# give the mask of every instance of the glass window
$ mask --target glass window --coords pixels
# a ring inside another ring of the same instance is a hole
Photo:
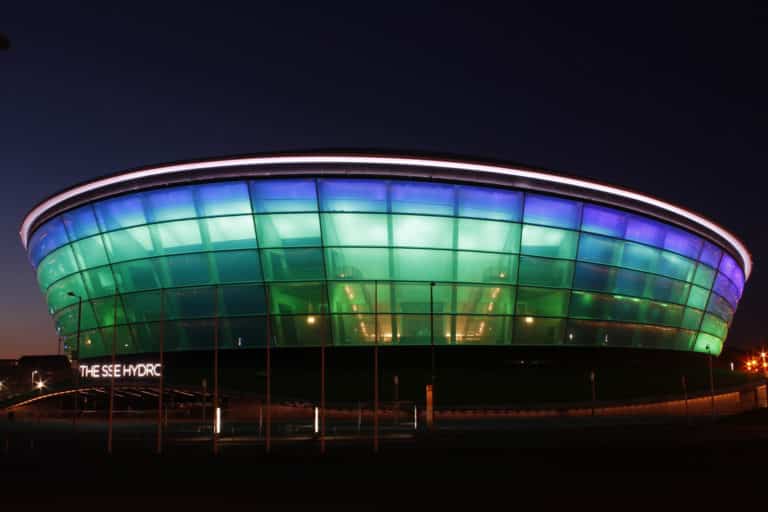
[[[217,315],[217,303],[214,287],[192,287],[194,288],[171,289],[167,289],[164,294],[165,300],[165,310],[166,318],[171,319],[184,319],[213,317]]]
[[[394,245],[405,247],[424,247],[449,249],[453,248],[453,230],[455,219],[451,218],[410,215],[392,215]]]
[[[375,327],[375,320],[373,315],[333,315],[332,322],[334,345],[361,345],[374,343]],[[384,343],[384,332],[379,332],[379,343]],[[391,334],[390,332],[387,341],[391,343]]]
[[[665,251],[661,251],[657,271],[659,273],[677,279],[687,281],[692,281],[695,269],[695,262],[684,257]]]
[[[116,231],[104,234],[109,259],[114,263],[127,260],[151,257],[157,255],[148,226],[139,227]]]
[[[330,301],[330,305],[332,313],[369,313],[374,311],[375,303],[375,298],[374,294],[377,287],[374,283],[368,282],[328,282]],[[378,285],[388,287],[393,286],[390,282],[386,282]],[[378,304],[379,311],[383,311],[384,304]]]
[[[298,247],[321,246],[319,219],[316,213],[303,214],[285,214],[259,215],[255,216],[258,240],[261,247]]]
[[[161,288],[163,271],[160,259],[144,259],[113,265],[114,272],[120,292],[125,293],[135,291]]]
[[[611,292],[614,290],[614,285],[616,273],[616,269],[609,267],[581,262],[577,262],[575,267],[574,284],[574,288],[578,289],[598,291]]]
[[[275,316],[271,317],[272,325],[272,331],[277,346],[302,346],[306,347],[311,346],[321,346],[324,342],[327,346],[332,344],[329,321],[328,316],[322,315],[294,315],[292,316]]]
[[[84,269],[108,264],[109,263],[103,241],[101,235],[85,238],[71,244],[73,252],[78,264],[79,268]]]
[[[524,223],[558,227],[570,229],[577,229],[580,221],[581,207],[581,203],[566,199],[551,196],[547,196],[528,193],[525,198],[524,219]]]
[[[103,327],[108,327],[116,325],[126,324],[126,318],[120,297],[116,301],[114,295],[113,296],[92,300],[91,304],[98,326]],[[109,337],[111,343],[111,331]],[[117,321],[115,324],[115,318]]]
[[[418,249],[392,249],[393,267],[393,276],[395,280],[418,281],[454,281],[454,271],[455,253],[451,251]]]
[[[147,220],[144,210],[142,196],[139,192],[94,203],[95,212],[102,231],[110,231],[128,227],[146,224]]]
[[[690,285],[681,281],[674,280],[659,276],[650,276],[649,281],[650,287],[647,296],[652,299],[679,304],[685,304],[689,295]]]
[[[378,297],[378,313],[428,314],[430,310],[430,283],[379,283],[377,287]],[[450,290],[445,294],[446,287],[439,288],[436,284],[433,291],[434,312],[440,313],[450,310]]]
[[[257,247],[254,228],[254,222],[251,216],[219,217],[206,219],[202,219],[200,222],[206,232],[211,249],[216,250],[249,249]]]
[[[456,187],[458,203],[458,216],[519,222],[522,217],[522,193],[516,191],[461,185]]]
[[[585,204],[583,208],[583,216],[581,230],[589,232],[619,238],[624,238],[627,224],[627,213],[613,209],[589,204]],[[584,240],[584,236],[582,236],[582,244]]]
[[[434,333],[431,329],[430,320],[430,315],[379,315],[379,331],[382,338],[386,342],[386,334],[395,339],[397,344],[402,345],[430,345],[431,335],[434,334],[435,344],[446,344],[445,338],[440,336],[438,330],[438,323],[436,320]],[[372,332],[371,326],[362,332]]]
[[[467,219],[458,219],[458,248],[464,250],[472,250],[513,253],[519,252],[521,224],[485,220]]]
[[[620,263],[622,257],[624,242],[603,237],[582,233],[579,243],[578,256],[579,260],[616,266]]]
[[[76,303],[57,312],[54,316],[54,320],[57,330],[60,335],[68,335],[77,333],[78,314],[78,307]],[[93,309],[89,303],[84,301],[80,320],[81,338],[81,352],[83,346],[87,344],[86,342],[87,337],[83,331],[96,328],[97,326],[96,320],[93,314]],[[72,340],[76,343],[76,337]]]
[[[663,247],[664,249],[686,256],[690,258],[697,259],[703,243],[702,239],[690,233],[667,225],[667,231]]]
[[[632,243],[625,243],[622,255],[620,266],[642,271],[655,273],[659,264],[660,254],[661,251],[644,245]]]
[[[698,334],[694,347],[694,351],[701,353],[707,353],[718,357],[722,350],[723,340],[711,335],[702,332]]]
[[[702,250],[699,260],[713,268],[718,269],[722,253],[722,251],[717,247],[709,242],[705,241]]]
[[[518,315],[545,316],[553,317],[566,316],[568,309],[568,303],[570,292],[567,290],[543,289],[520,287],[518,290],[517,305],[516,310]]]
[[[439,285],[435,288],[451,288],[454,294],[451,298],[449,312],[461,314],[496,315],[510,315],[514,314],[515,296],[515,288],[510,286],[489,286],[467,285]]]
[[[392,181],[391,186],[391,211],[399,213],[420,213],[438,215],[454,215],[454,186],[445,184],[421,182],[404,182]]]
[[[198,217],[194,202],[193,193],[193,187],[189,186],[174,186],[176,187],[163,188],[144,192],[145,202],[148,220],[151,222],[158,222],[181,219],[188,219]]]
[[[122,294],[121,298],[125,311],[127,321],[131,323],[144,322],[155,322],[163,319],[165,315],[167,319],[167,313],[164,315],[161,303],[161,296],[166,292],[154,291],[149,292],[133,293]]]
[[[201,215],[206,217],[211,216],[234,215],[251,213],[251,207],[248,188],[246,183],[242,181],[227,181],[229,182],[209,183],[196,186],[197,202],[197,206]]]
[[[318,179],[318,186],[320,198],[321,211],[352,212],[388,212],[387,195],[388,182],[384,180],[334,179]]]
[[[273,284],[269,285],[270,310],[273,314],[280,315],[307,314],[323,314],[328,312],[326,287],[323,283],[287,283],[285,284]]]
[[[33,233],[29,242],[29,256],[34,266],[37,266],[42,259],[48,254],[54,250],[68,243],[68,238],[64,225],[59,217],[55,217],[44,224]]]
[[[722,339],[725,339],[728,330],[728,326],[726,322],[716,316],[709,314],[705,314],[701,326],[701,330]]]
[[[169,254],[200,251],[204,249],[199,226],[197,220],[188,220],[184,221],[168,222],[152,225],[151,227],[155,232],[155,238],[159,243],[159,248],[164,254]]]
[[[263,281],[259,255],[256,250],[245,250],[243,251],[230,251],[211,253],[211,254],[218,277],[218,283],[231,283],[255,281]]]
[[[728,301],[734,309],[738,303],[738,292],[733,284],[726,276],[721,273],[718,273],[713,288],[713,290]]]
[[[290,212],[317,212],[317,203],[315,183],[313,179],[280,179],[278,180],[255,180],[250,182],[253,213]]]
[[[220,345],[236,349],[242,349],[264,347],[266,346],[266,319],[262,316],[255,317],[246,317],[221,319],[219,323],[220,329]]]
[[[705,289],[696,286],[692,286],[687,302],[689,306],[700,309],[704,309],[706,306],[709,294],[709,291]]]
[[[441,316],[436,319],[436,328],[442,332],[444,338],[451,344],[497,345],[510,344],[512,336],[512,318],[501,316],[470,316],[460,315],[458,316]]]
[[[72,240],[76,240],[88,237],[99,233],[99,229],[93,209],[92,205],[88,205],[71,210],[62,214],[61,218],[68,233]]]
[[[645,297],[651,295],[649,288],[653,280],[653,276],[645,273],[624,269],[617,269],[615,284],[613,292],[620,295],[626,295],[636,297]]]
[[[199,285],[212,283],[209,268],[209,259],[207,254],[198,254],[187,254],[171,256],[167,257],[166,259],[170,281],[166,287]]]
[[[520,256],[519,284],[523,285],[542,286],[566,288],[571,288],[574,264],[570,261],[554,260],[524,256]]]
[[[628,219],[627,228],[625,236],[626,239],[657,247],[663,247],[665,236],[666,238],[667,226],[661,223],[651,219],[635,215],[628,215]]]
[[[568,259],[572,259],[576,256],[577,233],[560,229],[528,225],[524,225],[522,232],[522,253],[532,255]]]
[[[725,299],[724,299],[715,293],[711,293],[710,295],[708,304],[706,310],[715,314],[727,322],[730,323],[732,319],[734,311]]]
[[[518,255],[469,252],[461,251],[456,253],[457,263],[457,270],[456,280],[462,282],[514,284],[517,278]]]
[[[721,260],[719,271],[730,279],[730,281],[736,285],[736,293],[737,297],[740,296],[744,280],[743,273],[734,259],[728,254],[724,254]]]
[[[373,280],[377,279],[384,280],[390,279],[390,250],[385,248],[329,248],[325,250],[328,269],[328,279]]]
[[[262,261],[264,276],[267,281],[305,281],[320,280],[325,278],[323,263],[323,254],[321,248],[290,248],[286,249],[265,249],[261,250]]]
[[[37,270],[37,277],[41,290],[44,292],[51,283],[78,270],[71,248],[68,246],[64,246],[52,252],[42,261]]]
[[[87,291],[89,297],[94,298],[107,296],[115,294],[115,286],[113,273],[111,267],[105,266],[99,268],[83,271],[82,275]]]
[[[67,306],[78,302],[77,297],[67,295],[70,291],[83,298],[84,304],[88,297],[80,274],[73,274],[56,282],[49,287],[46,299],[49,306],[49,310],[51,314]]]
[[[693,282],[698,285],[705,288],[711,288],[713,284],[715,276],[715,270],[703,264],[699,264],[697,268],[695,273]]]
[[[323,213],[321,216],[325,246],[388,246],[388,216],[383,214],[349,214],[345,213],[331,214]]]
[[[545,318],[539,318],[531,316],[518,317],[515,318],[513,343],[516,345],[552,345],[562,343],[564,338],[565,323],[565,319]]]
[[[685,308],[681,325],[683,328],[691,330],[698,330],[702,319],[703,312],[696,309],[691,308],[687,307],[689,308]]]

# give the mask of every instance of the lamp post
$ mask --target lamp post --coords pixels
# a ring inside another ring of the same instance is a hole
[[[433,391],[434,393],[435,377],[435,355],[434,332],[434,305],[433,290],[436,284],[434,281],[430,283],[430,336],[431,358],[431,383],[433,387]]]
[[[706,347],[708,358],[709,381],[710,387],[711,409],[711,413],[713,420],[715,417],[715,400],[714,391],[713,370],[713,366],[712,355],[708,344]]]
[[[75,363],[75,390],[74,397],[73,426],[75,426],[77,422],[77,418],[79,407],[79,389],[80,381],[79,358],[81,327],[82,297],[70,291],[66,295],[78,298],[78,309],[77,322],[76,341],[75,356],[73,359]]]

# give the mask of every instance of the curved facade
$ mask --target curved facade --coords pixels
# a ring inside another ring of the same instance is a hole
[[[286,157],[276,156],[183,164],[134,171],[70,189],[50,199],[27,215],[21,234],[57,328],[70,352],[75,346],[79,295],[82,299],[80,358],[110,355],[114,340],[119,354],[156,352],[162,335],[166,351],[211,349],[216,341],[221,349],[263,348],[269,335],[275,347],[389,345],[552,345],[650,348],[720,353],[751,266],[748,253],[732,235],[706,220],[640,194],[537,171],[434,160],[344,156]]]

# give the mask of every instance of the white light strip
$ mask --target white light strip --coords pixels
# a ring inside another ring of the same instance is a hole
[[[60,203],[82,194],[128,181],[162,175],[191,171],[242,166],[294,164],[340,164],[383,165],[422,167],[455,170],[465,170],[539,180],[545,182],[596,191],[629,199],[650,205],[686,218],[716,233],[728,242],[738,253],[744,263],[745,278],[749,278],[752,268],[752,260],[746,247],[732,234],[718,225],[690,211],[643,194],[581,179],[566,177],[535,171],[493,165],[415,158],[371,156],[296,156],[252,157],[180,164],[144,169],[94,181],[65,191],[45,201],[30,212],[25,218],[21,226],[20,235],[25,248],[27,247],[30,228],[36,219],[46,211]]]

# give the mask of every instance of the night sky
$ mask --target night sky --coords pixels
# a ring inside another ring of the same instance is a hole
[[[337,148],[449,153],[518,162],[626,186],[693,209],[723,225],[743,240],[754,256],[755,266],[727,342],[744,347],[768,342],[764,321],[768,275],[764,175],[768,153],[768,72],[764,61],[768,43],[768,8],[693,10],[646,3],[610,4],[588,9],[580,2],[532,7],[453,7],[426,3],[360,2],[346,5],[317,2],[311,7],[283,8],[265,3],[125,2],[121,8],[98,2],[65,7],[63,2],[22,2],[0,9],[0,31],[8,36],[12,48],[0,52],[0,260],[3,288],[0,307],[0,358],[56,351],[56,334],[17,233],[24,214],[41,199],[77,182],[133,167],[192,158],[273,151]]]

